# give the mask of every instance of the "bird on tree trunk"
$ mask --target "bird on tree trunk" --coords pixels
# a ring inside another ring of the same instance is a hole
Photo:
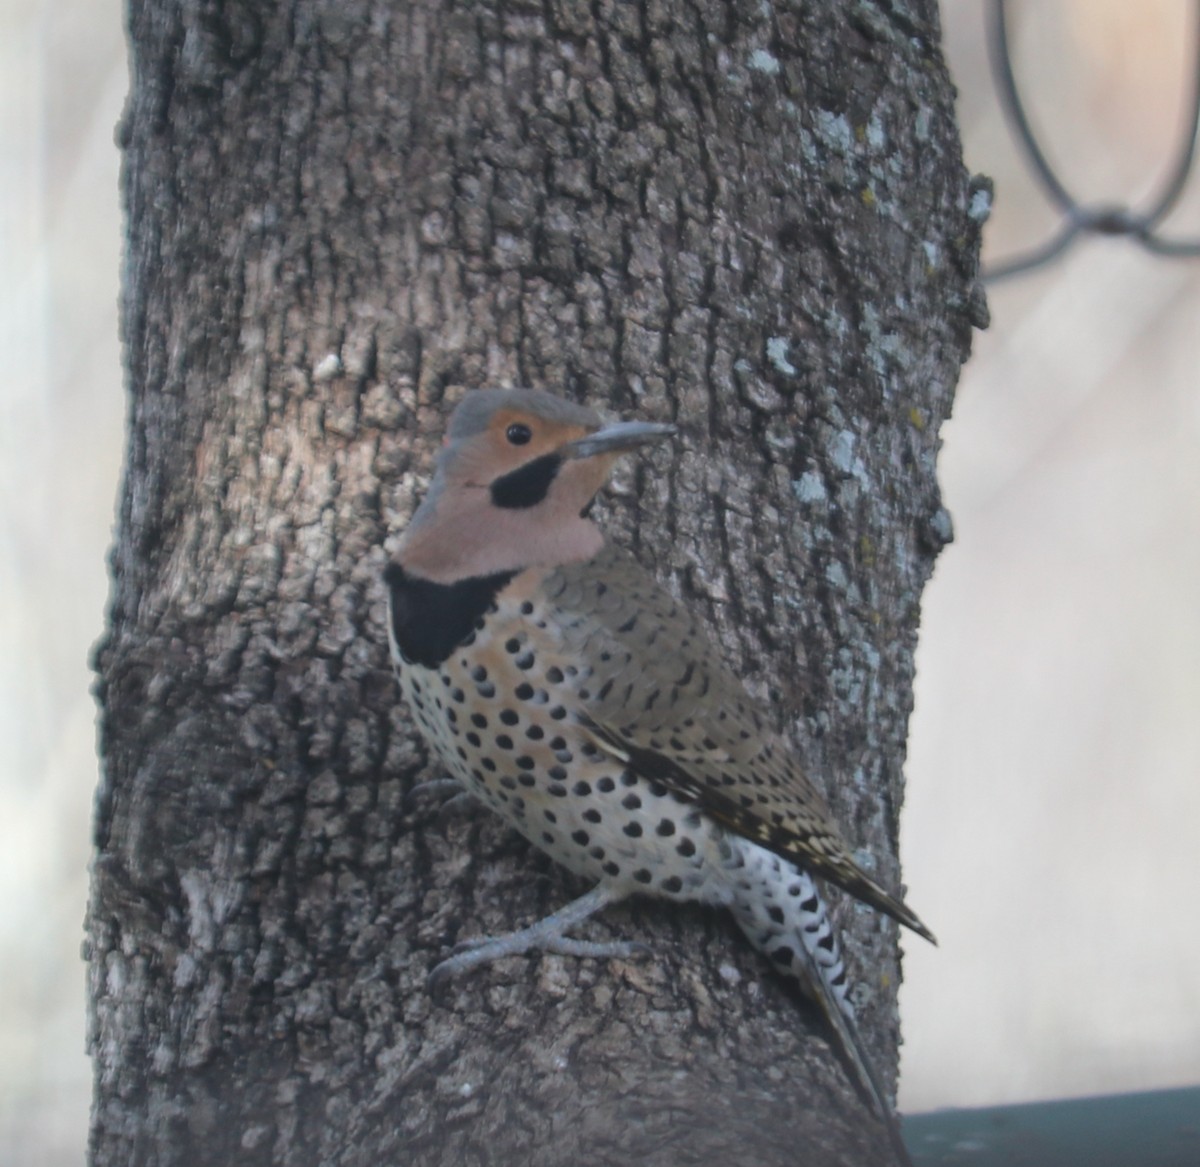
[[[766,715],[719,656],[697,619],[624,551],[608,543],[588,511],[620,454],[674,435],[672,425],[638,421],[607,424],[592,410],[537,389],[471,391],[456,409],[429,490],[386,569],[391,649],[403,694],[425,736],[455,779],[557,862],[594,884],[591,890],[543,920],[512,934],[467,942],[430,974],[434,984],[500,957],[537,950],[591,957],[638,956],[643,945],[583,941],[568,934],[596,911],[634,895],[727,907],[752,943],[817,1002],[844,1056],[887,1124],[897,1159],[908,1162],[892,1107],[859,1036],[840,945],[815,876],[831,882],[933,942],[920,919],[857,864],[824,799]]]

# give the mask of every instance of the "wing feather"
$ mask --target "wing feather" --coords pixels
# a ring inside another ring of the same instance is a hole
[[[687,798],[731,830],[824,877],[932,941],[933,936],[912,911],[859,867],[842,837],[823,796],[805,774],[784,741],[771,729],[769,720],[722,661],[694,617],[626,553],[610,546],[589,563],[557,569],[544,582],[571,659],[586,662],[586,675],[579,683],[580,717],[601,748],[619,758],[641,776]]]

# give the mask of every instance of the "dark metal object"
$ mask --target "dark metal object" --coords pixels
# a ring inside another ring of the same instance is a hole
[[[965,1110],[950,1110],[904,1117],[904,1138],[916,1167],[1193,1167],[1200,1162],[1200,1087]]]
[[[984,277],[989,283],[1045,265],[1064,251],[1083,233],[1128,236],[1153,253],[1169,257],[1200,257],[1200,239],[1169,239],[1156,230],[1174,207],[1183,192],[1195,160],[1197,132],[1200,127],[1200,0],[1196,0],[1194,26],[1195,60],[1191,78],[1192,89],[1186,131],[1163,188],[1147,209],[1139,212],[1125,206],[1084,205],[1069,192],[1041,149],[1025,110],[1013,71],[1007,21],[1007,0],[990,0],[988,31],[989,54],[1003,112],[1049,198],[1063,211],[1065,218],[1060,228],[1050,239],[1031,250],[988,267]]]

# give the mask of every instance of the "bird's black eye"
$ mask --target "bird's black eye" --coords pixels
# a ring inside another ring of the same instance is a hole
[[[509,442],[514,445],[519,446],[527,444],[532,439],[532,432],[529,426],[522,423],[513,423],[506,429],[506,437]]]

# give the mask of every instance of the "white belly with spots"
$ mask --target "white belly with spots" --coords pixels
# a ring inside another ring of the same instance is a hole
[[[452,775],[552,858],[581,876],[631,892],[724,905],[731,898],[725,870],[732,854],[723,829],[657,783],[640,778],[597,744],[572,711],[574,667],[558,662],[518,624],[512,636],[488,635],[485,628],[435,669],[400,661],[397,670],[403,694],[424,734]]]

